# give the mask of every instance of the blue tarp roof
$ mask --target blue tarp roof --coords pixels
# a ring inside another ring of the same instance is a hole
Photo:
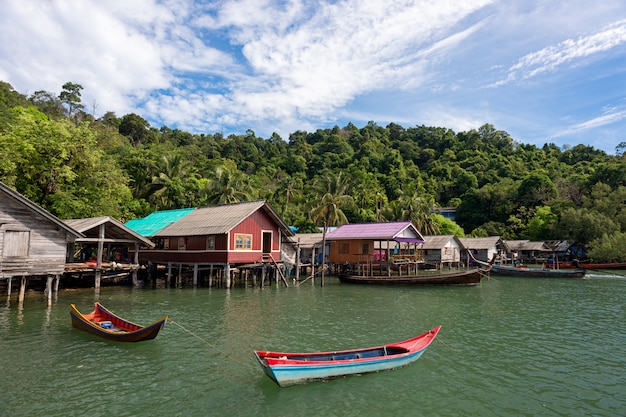
[[[154,236],[161,230],[184,217],[195,209],[193,208],[186,209],[181,209],[160,211],[154,212],[144,218],[128,220],[125,224],[125,226],[131,229],[140,235],[149,237]]]

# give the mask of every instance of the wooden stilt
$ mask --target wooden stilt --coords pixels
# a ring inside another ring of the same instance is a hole
[[[297,243],[296,248],[295,269],[295,281],[297,282],[299,281],[300,273],[300,256],[301,252],[300,243],[300,239],[299,237]]]
[[[229,288],[231,287],[231,277],[230,264],[228,263],[227,262],[224,266],[224,274],[226,282],[226,287]]]
[[[8,277],[7,280],[7,295],[9,298],[11,294],[12,284],[12,277]]]
[[[47,277],[46,291],[47,297],[47,305],[48,307],[52,306],[52,288],[53,276],[49,275]]]
[[[176,277],[176,287],[178,288],[182,286],[182,263],[179,264],[177,279]]]
[[[213,264],[210,265],[209,280],[209,287],[212,287],[213,283]]]
[[[132,275],[132,283],[134,287],[138,287],[138,270],[135,268],[133,268]],[[139,253],[139,247],[137,243],[135,243],[134,261],[134,265],[138,267],[139,263],[138,257]]]
[[[19,303],[23,303],[25,297],[25,293],[27,284],[27,280],[26,276],[22,276],[21,279],[20,290],[18,300]]]
[[[167,286],[169,289],[170,285],[170,281],[172,273],[172,263],[170,262],[168,262],[167,283]]]
[[[60,275],[57,274],[55,277],[55,282],[54,291],[57,295],[58,294],[60,283]]]
[[[100,288],[100,284],[102,265],[103,254],[105,233],[105,225],[104,223],[99,226],[99,233],[97,253],[96,275],[95,282],[95,288],[97,292]]]
[[[197,287],[198,275],[198,264],[196,263],[194,264],[193,275],[193,287]]]

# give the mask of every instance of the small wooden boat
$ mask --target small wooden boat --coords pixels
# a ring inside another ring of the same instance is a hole
[[[558,269],[540,269],[493,264],[491,267],[492,274],[501,275],[523,277],[554,278],[583,278],[587,272],[583,269],[562,270]]]
[[[356,375],[398,368],[406,365],[418,359],[437,336],[441,326],[439,326],[414,338],[401,342],[375,347],[360,349],[329,352],[303,353],[294,353],[259,351],[254,352],[265,373],[281,387],[314,381],[325,380],[352,375]]]
[[[558,268],[563,269],[583,269],[587,270],[620,269],[626,270],[626,262],[599,263],[581,262],[564,262],[562,263],[558,263]]]
[[[409,275],[403,276],[399,275],[387,276],[364,276],[344,274],[339,275],[340,282],[345,283],[375,284],[388,285],[476,285],[480,283],[482,276],[484,272],[480,268],[469,270],[464,270],[446,273],[425,273],[421,275]]]
[[[165,316],[151,324],[143,326],[130,322],[116,315],[107,309],[98,302],[95,302],[95,308],[91,313],[83,314],[77,309],[75,304],[71,304],[71,309],[70,313],[73,327],[77,328],[109,340],[124,342],[136,342],[153,339],[155,338],[163,327],[168,317]]]

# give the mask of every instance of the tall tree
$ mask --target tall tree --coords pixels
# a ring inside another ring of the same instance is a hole
[[[81,90],[83,89],[82,85],[70,82],[68,82],[63,85],[63,89],[59,96],[60,101],[67,106],[68,116],[71,117],[77,110],[81,110],[85,107],[81,103]]]
[[[245,201],[250,201],[254,195],[254,190],[250,183],[249,178],[240,171],[234,166],[225,165],[216,168],[207,183],[204,191],[208,202],[212,204],[230,204]]]
[[[322,252],[321,286],[324,286],[326,236],[328,227],[333,226],[342,225],[348,223],[346,216],[342,210],[341,206],[353,203],[353,199],[347,192],[349,184],[347,179],[342,176],[341,172],[335,173],[330,173],[320,179],[318,184],[318,189],[322,195],[319,202],[311,211],[311,218],[317,224],[322,223],[323,227]]]

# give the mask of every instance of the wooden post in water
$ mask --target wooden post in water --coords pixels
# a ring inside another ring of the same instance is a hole
[[[60,275],[56,274],[58,275],[55,275],[55,282],[54,291],[57,295],[58,294],[60,282]]]
[[[99,233],[97,255],[97,260],[95,276],[95,289],[98,290],[100,289],[100,283],[102,266],[103,250],[104,246],[105,230],[105,225],[104,223],[99,226]]]
[[[27,280],[26,276],[22,276],[21,279],[20,290],[18,300],[19,303],[23,303],[25,296],[25,292],[27,284]]]
[[[52,283],[53,279],[54,279],[52,275],[48,275],[47,278],[46,290],[47,298],[47,305],[48,307],[52,306]]]
[[[300,246],[300,238],[298,238],[296,249],[295,269],[295,277],[296,283],[299,279],[300,273],[300,255],[301,251]]]
[[[7,297],[10,298],[12,286],[12,278],[10,275],[7,279]]]
[[[213,265],[211,262],[210,266],[209,281],[209,287],[212,287],[213,279]]]
[[[224,272],[226,283],[226,287],[229,288],[231,287],[231,281],[230,264],[228,263],[227,262],[224,266]]]
[[[132,283],[134,287],[138,287],[138,267],[136,268],[133,267],[132,276]],[[139,264],[139,246],[137,242],[135,242],[134,263],[134,265],[138,266]]]
[[[170,282],[172,270],[172,264],[170,260],[168,263],[167,280],[167,286],[169,289],[170,285]]]
[[[194,288],[197,287],[198,273],[198,263],[194,263],[193,276],[193,286]]]

